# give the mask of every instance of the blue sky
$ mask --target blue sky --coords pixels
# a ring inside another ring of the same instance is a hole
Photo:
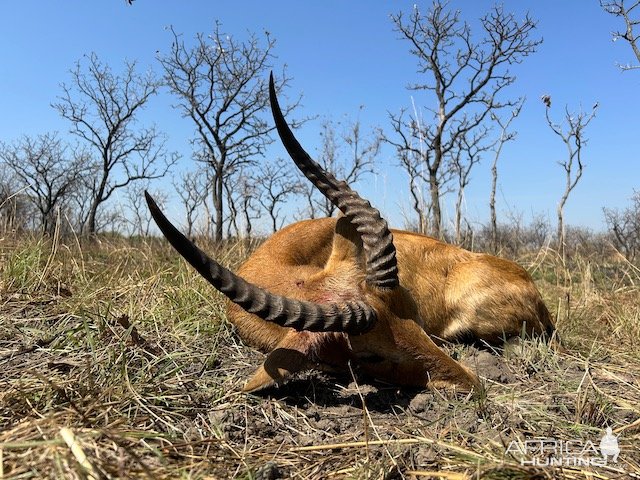
[[[123,0],[105,0],[52,2],[25,0],[1,2],[0,29],[4,38],[0,45],[0,141],[11,141],[23,134],[33,135],[54,130],[66,132],[69,126],[50,105],[61,92],[60,83],[70,80],[68,71],[82,55],[93,52],[117,70],[125,59],[137,60],[141,67],[160,71],[155,52],[167,52],[172,38],[166,27],[171,25],[189,41],[199,32],[210,33],[215,20],[221,21],[224,30],[238,38],[268,30],[277,41],[275,66],[286,64],[293,79],[289,95],[304,94],[301,115],[319,115],[318,120],[308,123],[297,135],[312,154],[317,151],[322,118],[357,117],[359,105],[366,106],[359,114],[364,127],[389,129],[388,112],[411,106],[411,92],[404,87],[417,79],[415,59],[408,53],[408,45],[394,30],[388,14],[411,10],[414,2],[371,1],[275,2],[253,1],[192,1],[136,0],[132,7]],[[528,97],[522,113],[514,124],[519,137],[505,148],[500,165],[499,211],[521,212],[526,218],[539,213],[555,222],[555,207],[563,189],[563,176],[557,161],[565,157],[565,146],[546,126],[541,94],[551,94],[553,101],[552,113],[559,119],[565,103],[572,109],[588,109],[598,100],[599,113],[587,130],[588,143],[584,151],[585,175],[566,205],[566,223],[604,229],[602,206],[623,207],[639,184],[640,70],[623,73],[615,65],[632,61],[631,49],[624,42],[611,42],[611,31],[621,27],[616,20],[602,11],[597,0],[522,0],[504,2],[504,8],[522,17],[527,10],[538,22],[537,34],[545,39],[538,52],[512,69],[518,78],[508,94]],[[376,176],[355,187],[381,209],[394,225],[403,226],[402,210],[409,211],[406,177],[397,165],[392,149],[386,148],[379,159]],[[143,122],[153,122],[170,137],[170,147],[184,154],[178,170],[196,168],[190,157],[191,125],[170,107],[172,99],[165,93],[154,99],[143,114]],[[485,222],[488,217],[489,157],[476,170],[466,196],[466,213],[473,222]],[[495,3],[489,0],[450,2],[472,24]],[[273,157],[286,155],[278,144],[268,151]],[[418,2],[421,9],[426,11],[431,2]],[[453,212],[448,208],[446,221],[451,222]],[[174,215],[180,215],[177,205],[172,207]],[[167,181],[155,186],[167,187]]]

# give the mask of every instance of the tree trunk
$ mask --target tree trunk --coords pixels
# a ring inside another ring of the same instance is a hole
[[[97,227],[96,223],[97,215],[97,211],[101,203],[104,201],[105,191],[107,184],[108,171],[107,167],[108,163],[108,159],[107,154],[103,152],[103,174],[96,192],[92,192],[94,196],[90,208],[88,220],[86,225],[87,229],[87,234],[90,236],[95,236]]]
[[[558,217],[557,231],[558,249],[563,259],[564,259],[565,249],[565,235],[563,217],[563,212],[564,206],[566,202],[568,194],[564,194],[557,207],[557,219]]]
[[[252,226],[251,219],[249,214],[249,210],[247,205],[246,204],[244,209],[245,221],[245,235],[247,239],[251,239],[252,235]]]
[[[440,206],[439,183],[435,172],[430,172],[429,181],[430,185],[430,189],[432,213],[433,218],[432,225],[432,233],[434,237],[440,239],[441,237],[441,210]]]
[[[462,238],[461,225],[461,220],[462,214],[461,212],[464,193],[463,187],[460,187],[458,191],[456,203],[455,222],[455,241],[457,245],[461,245]]]
[[[51,215],[50,214],[50,210],[46,210],[48,211],[42,211],[41,214],[41,220],[42,230],[45,235],[51,235],[51,224],[50,219]]]
[[[277,230],[277,220],[275,210],[273,208],[269,210],[269,212],[272,222],[272,226],[273,232],[274,234]]]
[[[214,238],[216,242],[221,242],[223,239],[223,203],[224,181],[223,172],[220,167],[216,172],[216,176],[214,184],[214,189],[213,200],[215,215],[215,233]]]
[[[497,186],[497,155],[492,165],[491,174],[492,172],[492,181],[489,204],[490,210],[490,220],[491,250],[495,255],[498,251],[497,226],[497,218],[495,204],[495,198]]]
[[[192,215],[188,210],[187,217],[187,230],[186,235],[189,239],[193,240],[193,222]]]
[[[565,242],[564,217],[563,213],[564,211],[564,207],[573,188],[581,176],[581,171],[578,175],[574,183],[571,182],[571,170],[570,167],[566,169],[567,173],[565,190],[558,204],[557,211],[558,221],[557,230],[558,248],[563,259],[565,255]]]
[[[85,225],[85,230],[86,234],[90,236],[94,236],[96,232],[96,218],[98,205],[97,199],[93,200],[90,208],[89,215],[87,221]]]
[[[442,146],[442,138],[444,126],[444,107],[440,99],[440,111],[439,115],[440,119],[436,134],[432,143],[434,158],[432,165],[428,165],[432,214],[433,220],[432,224],[433,234],[437,239],[442,239],[442,231],[441,233],[442,224],[440,200],[440,194],[439,190],[440,184],[438,177],[438,173],[442,164],[443,155]]]
[[[410,193],[413,199],[413,206],[414,210],[418,217],[418,226],[417,224],[418,233],[423,234],[427,234],[427,223],[425,213],[423,207],[423,202],[420,201],[420,194],[418,188],[415,184],[415,178],[411,175],[410,184]]]

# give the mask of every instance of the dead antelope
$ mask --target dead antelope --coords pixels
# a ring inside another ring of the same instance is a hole
[[[229,299],[228,316],[245,342],[267,353],[266,359],[244,386],[244,391],[254,391],[283,381],[295,372],[315,368],[332,371],[346,370],[349,362],[360,371],[393,384],[423,387],[455,387],[466,391],[481,388],[477,376],[445,354],[433,341],[474,341],[495,344],[518,334],[551,334],[554,328],[548,311],[532,280],[525,270],[513,262],[485,254],[473,253],[426,236],[399,230],[390,230],[378,211],[343,182],[323,170],[302,148],[286,123],[276,97],[272,77],[270,86],[271,106],[277,130],[286,149],[300,170],[345,215],[340,218],[305,220],[286,227],[266,240],[234,274],[217,263],[181,234],[166,218],[148,194],[147,199],[152,214],[162,232],[177,251],[205,278]]]

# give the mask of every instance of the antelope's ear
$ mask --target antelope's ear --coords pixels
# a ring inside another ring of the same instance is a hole
[[[365,259],[362,241],[360,236],[351,222],[344,216],[337,219],[333,240],[332,251],[330,256],[324,269],[328,269],[343,262],[353,262],[364,271],[365,267]]]
[[[268,354],[264,362],[253,374],[242,389],[246,392],[251,392],[263,389],[273,385],[282,383],[289,377],[295,373],[300,371],[312,369],[315,365],[309,359],[309,349],[308,336],[301,332],[291,331],[285,337],[276,347],[273,351]]]
[[[243,387],[243,392],[251,392],[263,389],[274,385],[283,383],[290,376],[297,372],[313,368],[313,366],[307,359],[306,355],[301,352],[294,349],[286,348],[277,348],[268,354],[263,364],[255,371],[251,377]]]

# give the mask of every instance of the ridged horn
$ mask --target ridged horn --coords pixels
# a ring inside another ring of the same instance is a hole
[[[366,263],[366,283],[384,289],[389,289],[397,287],[399,283],[396,253],[392,235],[385,220],[381,217],[380,212],[348,186],[346,182],[337,180],[332,174],[326,171],[316,162],[309,155],[302,147],[293,134],[282,113],[276,96],[273,73],[270,74],[270,99],[272,112],[278,133],[287,151],[300,170],[323,195],[339,208],[354,226],[362,239]]]
[[[284,327],[289,327],[299,330],[322,332],[342,332],[352,334],[364,333],[375,324],[376,318],[375,311],[363,301],[346,302],[342,304],[333,303],[329,304],[308,302],[273,294],[244,280],[209,257],[191,241],[175,228],[162,212],[150,194],[145,191],[146,200],[152,216],[163,234],[178,253],[183,257],[210,283],[218,290],[245,310],[267,321],[273,322]]]

